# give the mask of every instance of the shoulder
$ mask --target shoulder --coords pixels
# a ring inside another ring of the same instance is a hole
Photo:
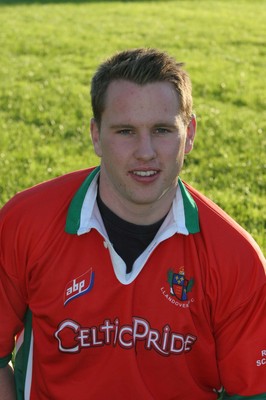
[[[201,268],[206,295],[210,302],[214,322],[217,328],[218,322],[225,321],[229,318],[230,313],[252,303],[252,299],[259,298],[259,293],[263,294],[266,286],[266,265],[265,258],[255,240],[235,221],[224,211],[205,196],[185,183],[187,189],[194,200],[198,208],[200,232],[194,235],[192,239]]]
[[[186,188],[194,200],[198,208],[198,211],[201,231],[205,233],[209,232],[210,236],[213,236],[222,240],[228,240],[228,234],[230,238],[231,236],[235,239],[238,237],[253,243],[253,240],[248,232],[243,229],[237,222],[215,203],[203,194],[198,191],[188,184],[183,182]]]
[[[53,201],[55,202],[62,203],[65,199],[69,197],[71,198],[87,176],[92,170],[92,168],[77,171],[66,174],[52,179],[38,184],[30,188],[24,190],[18,193],[5,204],[1,211],[5,213],[19,209],[28,209],[29,207],[33,207],[32,212],[36,207],[39,211],[43,205],[44,208],[48,202],[50,206]]]
[[[31,227],[36,226],[45,226],[47,225],[60,216],[64,219],[71,201],[75,193],[83,182],[93,169],[94,168],[72,172],[64,175],[36,185],[17,194],[13,198],[8,201],[0,211],[0,226],[8,227],[13,230],[19,227],[25,228],[30,225]]]
[[[194,200],[198,208],[200,231],[199,237],[203,248],[215,258],[215,256],[219,258],[220,262],[230,264],[229,259],[235,262],[238,261],[246,264],[249,259],[250,265],[254,260],[265,265],[265,259],[258,245],[248,232],[242,227],[231,217],[215,203],[204,195],[186,183],[184,182],[186,188]]]

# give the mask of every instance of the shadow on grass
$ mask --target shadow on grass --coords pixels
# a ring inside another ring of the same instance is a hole
[[[26,5],[47,4],[68,4],[66,3],[75,4],[96,3],[103,3],[122,2],[126,3],[139,2],[159,2],[163,0],[0,0],[0,6],[5,5],[3,6],[22,5]],[[170,0],[165,0],[168,1],[172,1]]]

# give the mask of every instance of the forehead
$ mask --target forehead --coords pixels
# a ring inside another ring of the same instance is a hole
[[[157,82],[141,85],[125,80],[116,80],[111,82],[107,89],[104,110],[103,114],[115,113],[124,114],[137,114],[135,113],[143,114],[143,112],[158,114],[178,115],[180,110],[178,95],[173,85],[168,82]]]

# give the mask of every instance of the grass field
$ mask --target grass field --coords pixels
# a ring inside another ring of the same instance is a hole
[[[142,46],[155,47],[166,50],[180,61],[184,61],[193,81],[194,107],[198,120],[198,134],[194,150],[186,161],[182,177],[220,205],[251,233],[266,254],[266,140],[265,73],[266,1],[225,1],[200,0],[196,1],[58,1],[0,1],[0,46],[1,50],[0,77],[0,207],[17,191],[39,182],[75,169],[80,169],[99,162],[93,153],[89,135],[89,122],[91,115],[89,92],[90,78],[98,63],[117,50]]]

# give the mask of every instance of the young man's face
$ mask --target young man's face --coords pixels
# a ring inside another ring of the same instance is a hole
[[[184,155],[192,149],[195,132],[195,119],[193,118],[188,127],[184,125],[179,110],[179,104],[177,95],[172,85],[165,82],[157,82],[141,86],[125,80],[112,81],[107,90],[105,109],[102,115],[100,130],[93,119],[91,123],[91,133],[96,154],[101,157],[100,192],[102,199],[109,208],[123,219],[136,224],[149,224],[155,222],[164,216],[169,210],[174,197],[177,183],[177,177],[183,165]]]

